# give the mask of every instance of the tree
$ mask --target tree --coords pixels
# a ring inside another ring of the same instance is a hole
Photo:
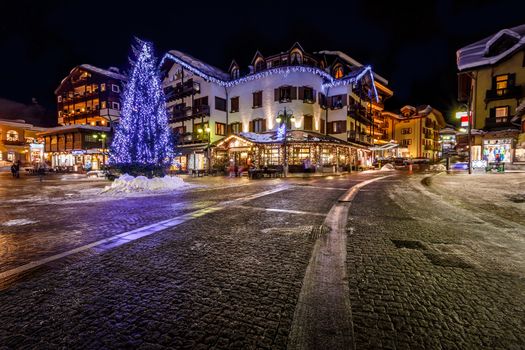
[[[134,175],[145,175],[150,176],[163,174],[165,169],[171,165],[174,153],[172,133],[168,123],[164,92],[162,86],[156,58],[154,52],[152,43],[135,38],[136,43],[132,47],[132,57],[130,57],[131,71],[121,99],[122,111],[121,109],[120,123],[116,126],[115,133],[110,149],[110,164],[121,171]]]

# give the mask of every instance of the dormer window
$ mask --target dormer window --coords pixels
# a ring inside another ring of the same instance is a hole
[[[338,65],[334,67],[333,72],[333,76],[337,79],[338,79],[342,78],[344,74],[342,65]]]
[[[291,55],[291,64],[294,65],[301,65],[303,62],[303,58],[300,52],[298,51],[293,51]]]
[[[264,70],[266,67],[264,60],[262,58],[258,58],[255,64],[255,72],[258,72]]]
[[[238,79],[240,74],[239,69],[236,67],[234,67],[231,72],[231,78],[234,79]]]
[[[496,56],[508,50],[514,46],[520,40],[519,35],[511,31],[505,30],[487,43],[485,51],[485,57],[489,57]]]

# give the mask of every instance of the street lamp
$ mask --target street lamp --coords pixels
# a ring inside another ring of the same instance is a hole
[[[93,138],[97,139],[96,140],[100,139],[102,147],[102,162],[104,166],[106,165],[105,156],[105,148],[106,134],[102,132],[98,133],[93,134]]]
[[[211,133],[211,129],[208,127],[204,128],[206,129],[198,128],[198,130],[197,130],[199,134],[203,134],[203,132],[206,132],[208,136],[207,139],[208,139],[207,156],[207,164],[208,172],[210,171],[211,167],[211,160],[210,149]]]
[[[286,177],[288,172],[287,151],[287,125],[288,121],[294,124],[295,118],[293,112],[287,113],[286,106],[283,111],[279,111],[276,120],[278,124],[278,133],[283,133],[282,134],[281,137],[283,137],[283,149],[284,147],[283,167],[284,177]],[[281,126],[284,130],[281,132]]]

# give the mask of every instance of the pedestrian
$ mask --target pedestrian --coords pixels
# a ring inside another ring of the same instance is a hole
[[[38,165],[37,172],[39,179],[40,183],[41,182],[43,181],[43,177],[45,174],[45,168],[44,164],[40,163]]]
[[[16,178],[16,163],[12,162],[14,163],[12,164],[10,169],[12,174],[12,177],[15,178]]]
[[[15,174],[16,178],[19,178],[20,176],[20,161],[18,160],[15,165]]]
[[[237,164],[235,164],[234,167],[234,171],[235,177],[238,177],[239,168]]]

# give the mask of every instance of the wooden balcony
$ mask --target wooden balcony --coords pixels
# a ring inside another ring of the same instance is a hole
[[[521,95],[521,86],[517,85],[513,85],[515,86],[508,86],[507,88],[501,89],[495,89],[487,90],[485,99],[486,101],[504,99],[510,99],[519,98]]]
[[[352,118],[358,121],[369,125],[372,124],[372,116],[367,113],[365,107],[357,104],[348,105],[347,116]]]
[[[510,122],[511,117],[490,118],[490,117],[485,119],[485,129],[507,128],[518,128],[518,126],[514,125]]]
[[[4,145],[17,146],[22,146],[26,145],[26,142],[23,140],[1,140],[1,141]]]
[[[192,119],[206,117],[210,115],[210,105],[199,105],[201,106],[187,107],[183,107],[179,109],[174,109],[173,114],[169,120],[170,123],[181,122]]]
[[[348,131],[347,134],[347,140],[350,142],[355,142],[363,144],[370,145],[371,143],[371,139],[370,135],[365,134],[354,131]]]
[[[174,86],[169,86],[164,89],[166,96],[168,102],[172,101],[200,93],[200,84],[190,79],[183,83],[178,83]]]

